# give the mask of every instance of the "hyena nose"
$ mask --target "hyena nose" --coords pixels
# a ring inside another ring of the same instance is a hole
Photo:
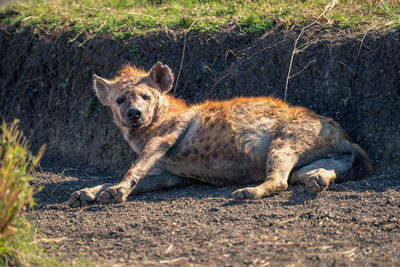
[[[128,119],[131,120],[138,120],[141,116],[142,114],[140,110],[132,108],[130,108],[128,109],[126,114]]]

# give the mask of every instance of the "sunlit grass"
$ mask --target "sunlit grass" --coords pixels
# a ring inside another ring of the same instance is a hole
[[[8,6],[0,7],[0,17],[3,23],[32,27],[37,26],[47,29],[66,29],[78,32],[99,33],[110,33],[121,38],[126,34],[143,34],[148,32],[164,30],[166,27],[172,29],[189,29],[204,31],[219,31],[228,30],[235,26],[241,32],[262,32],[271,27],[275,22],[280,21],[290,24],[307,21],[316,21],[326,24],[333,24],[342,27],[366,27],[370,28],[399,27],[400,23],[400,0],[353,0],[331,1],[321,0],[305,1],[283,0],[255,1],[235,0],[231,1],[215,0],[204,1],[186,0],[182,1],[142,0],[29,0],[18,2]]]

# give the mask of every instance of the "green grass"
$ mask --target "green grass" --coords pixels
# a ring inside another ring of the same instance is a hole
[[[316,21],[329,25],[334,24],[343,27],[368,28],[387,28],[400,27],[400,0],[341,0],[337,1],[317,0],[282,0],[256,1],[234,0],[230,1],[218,0],[207,0],[203,1],[195,0],[172,1],[157,0],[25,0],[6,6],[0,7],[2,22],[8,24],[43,28],[47,30],[60,29],[72,30],[78,33],[84,32],[92,34],[103,33],[110,33],[115,37],[123,37],[127,34],[134,35],[163,30],[167,27],[171,29],[189,29],[204,31],[224,31],[236,26],[242,33],[251,32],[262,32],[268,29],[277,21],[283,21],[290,25],[294,23],[307,21],[311,22]]]
[[[40,237],[37,231],[25,218],[20,216],[13,223],[14,227],[19,230],[7,237],[0,237],[0,266],[60,266],[61,264],[60,260],[55,256],[48,255],[43,249],[40,242],[39,243]]]
[[[52,244],[52,240],[46,239],[43,234],[39,233],[36,227],[32,226],[25,217],[20,216],[13,222],[13,226],[18,230],[8,237],[0,237],[0,266],[50,266],[65,267],[70,266],[83,267],[81,266],[89,267],[96,266],[96,262],[94,260],[86,258],[79,258],[75,259],[69,263],[63,261],[58,257],[48,253],[43,249],[42,242],[50,243],[56,251],[56,244]]]

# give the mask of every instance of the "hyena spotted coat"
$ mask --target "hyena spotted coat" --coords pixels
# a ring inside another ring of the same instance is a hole
[[[139,156],[126,173],[120,183],[100,185],[92,188],[87,188],[74,192],[68,202],[71,207],[86,206],[89,202],[111,203],[124,202],[130,193],[137,194],[190,183],[195,179],[217,185],[254,184],[258,185],[235,190],[232,194],[235,199],[257,199],[287,189],[289,183],[303,183],[311,192],[320,192],[326,189],[332,180],[340,181],[361,179],[372,174],[373,170],[366,152],[356,144],[350,142],[341,126],[330,118],[318,115],[302,107],[293,107],[282,101],[271,97],[256,97],[250,98],[240,97],[225,101],[209,101],[196,105],[188,106],[184,101],[173,97],[167,93],[171,89],[173,82],[173,75],[169,67],[159,62],[148,72],[129,66],[123,68],[120,75],[111,81],[94,75],[94,88],[101,103],[111,108],[115,122],[132,148]]]

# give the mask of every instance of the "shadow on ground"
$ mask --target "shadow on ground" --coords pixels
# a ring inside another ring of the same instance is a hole
[[[50,204],[62,204],[66,202],[72,192],[88,187],[93,187],[105,183],[114,183],[119,181],[122,176],[123,172],[117,172],[112,175],[105,173],[88,173],[83,166],[75,167],[71,166],[66,168],[54,168],[46,167],[37,173],[34,184],[37,186],[43,186],[43,189],[35,195],[36,200],[39,206]],[[219,187],[200,183],[190,186],[186,186],[138,195],[133,195],[129,196],[127,201],[134,201],[138,199],[151,202],[157,202],[187,197],[194,198],[224,197],[227,201],[223,206],[241,205],[244,201],[237,201],[231,198],[231,192],[243,186],[235,186]],[[328,190],[334,192],[363,192],[370,191],[380,193],[390,190],[400,190],[400,169],[381,168],[375,175],[361,181],[353,181],[331,185]],[[301,185],[289,185],[288,191],[289,197],[283,205],[288,206],[301,204],[307,201],[320,198],[321,194],[315,194],[307,191],[305,187]],[[266,199],[275,197],[275,195],[266,198]]]

